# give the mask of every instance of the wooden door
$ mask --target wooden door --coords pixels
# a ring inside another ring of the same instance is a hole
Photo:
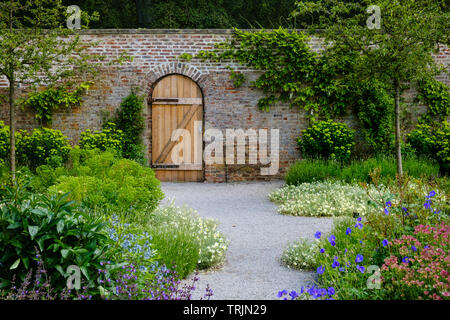
[[[157,178],[162,181],[203,181],[202,138],[203,104],[201,91],[197,84],[189,78],[181,75],[170,75],[160,80],[154,89],[152,95],[152,166],[155,171]],[[186,130],[184,134],[174,141],[173,136],[175,130],[182,129]],[[194,139],[197,139],[197,143],[194,143]],[[173,161],[173,157],[179,160]],[[171,154],[175,151],[175,155]]]

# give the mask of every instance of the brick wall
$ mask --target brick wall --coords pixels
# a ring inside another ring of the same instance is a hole
[[[225,63],[201,62],[194,59],[189,63],[176,59],[181,53],[195,54],[200,50],[211,49],[215,43],[220,42],[231,36],[232,30],[86,30],[82,34],[83,41],[101,41],[98,45],[92,48],[93,52],[106,56],[107,60],[117,56],[122,50],[126,50],[134,59],[118,67],[104,67],[94,85],[89,91],[82,105],[54,114],[52,127],[61,130],[73,143],[77,143],[81,132],[87,129],[96,130],[101,128],[102,118],[105,113],[113,113],[119,106],[123,98],[129,94],[132,88],[136,88],[148,98],[152,89],[159,79],[167,75],[176,73],[191,77],[200,87],[204,96],[204,119],[206,128],[211,127],[223,130],[236,128],[249,129],[280,129],[280,170],[277,176],[260,176],[260,165],[215,165],[205,166],[205,180],[210,181],[226,181],[279,178],[289,165],[300,157],[295,140],[303,129],[307,127],[304,111],[291,109],[286,105],[276,105],[267,113],[258,110],[256,104],[263,93],[248,86],[248,82],[239,88],[234,88],[229,78],[229,72]],[[30,129],[38,126],[31,111],[18,110],[17,114],[18,128]],[[151,157],[151,110],[148,106],[145,111],[146,127],[143,139],[150,159]],[[449,49],[443,47],[440,54],[436,55],[437,61],[448,64],[450,57]],[[235,69],[245,72],[249,79],[255,79],[259,73],[234,65]],[[317,52],[322,48],[320,39],[312,38],[310,46]],[[8,122],[8,109],[6,105],[1,108],[0,119]],[[6,80],[0,78],[0,91],[5,90],[8,85]],[[448,77],[443,76],[440,80],[448,82]],[[348,118],[350,125],[355,122]]]

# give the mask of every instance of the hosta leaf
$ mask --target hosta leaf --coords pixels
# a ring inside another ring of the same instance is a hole
[[[15,269],[19,266],[20,262],[20,258],[18,259],[11,265],[10,270],[14,270]]]
[[[61,252],[61,254],[64,259],[68,257],[66,256],[68,256],[70,251],[67,249],[62,249]]]
[[[39,229],[39,227],[37,226],[28,226],[28,230],[32,240],[33,240],[37,233],[38,233]]]
[[[57,232],[60,233],[64,230],[64,220],[59,220],[57,224]]]

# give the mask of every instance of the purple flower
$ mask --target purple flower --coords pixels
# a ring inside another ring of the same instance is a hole
[[[361,216],[360,218],[359,216],[357,219],[358,222],[361,222],[362,220]]]
[[[336,260],[334,260],[332,264],[332,267],[333,269],[339,266],[340,265],[338,261]]]
[[[424,249],[428,249],[429,247],[430,246],[426,245],[425,244]]]
[[[328,239],[328,240],[332,246],[335,246],[336,242],[335,244],[336,237],[333,235],[331,235]]]
[[[355,224],[355,228],[363,229],[361,228],[363,228],[363,224],[359,222]]]
[[[352,230],[350,227],[346,229],[346,235],[347,235],[351,234]]]
[[[298,297],[298,295],[296,291],[292,290],[289,294],[291,296],[292,300],[293,300]]]
[[[288,293],[288,291],[286,290],[281,290],[283,291],[279,291],[277,295],[278,298],[280,298]]]
[[[355,259],[355,262],[358,263],[362,262],[363,260],[363,256],[360,254],[358,254]]]
[[[325,270],[325,266],[324,268],[322,265],[317,268],[317,273],[319,274],[323,274]]]
[[[335,289],[333,287],[329,287],[328,290],[328,295],[331,296],[335,294]]]
[[[411,248],[414,252],[417,251],[417,248],[413,245],[412,244]]]
[[[384,210],[384,213],[387,215],[389,215],[389,211],[386,207]]]
[[[318,239],[322,238],[321,237],[321,232],[319,231],[318,230],[315,234],[315,238]]]
[[[384,239],[382,242],[382,244],[385,248],[388,244],[388,240]]]
[[[362,273],[364,273],[365,269],[365,267],[363,266],[359,266],[358,264],[357,269]]]

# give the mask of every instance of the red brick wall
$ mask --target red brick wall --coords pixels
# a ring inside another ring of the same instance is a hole
[[[177,58],[182,53],[196,54],[199,50],[211,49],[215,43],[223,41],[231,35],[231,30],[87,30],[82,36],[85,41],[101,41],[92,51],[104,55],[110,59],[115,57],[124,49],[135,59],[118,67],[105,67],[85,98],[83,105],[54,114],[52,127],[61,130],[74,144],[78,141],[80,133],[87,129],[95,130],[101,128],[102,116],[105,112],[115,112],[123,98],[129,94],[132,88],[137,88],[148,97],[157,80],[166,75],[174,73],[184,74],[196,81],[201,88],[204,96],[204,112],[205,128],[212,127],[224,130],[228,128],[256,129],[269,128],[280,129],[280,174],[274,177],[279,177],[291,163],[300,157],[295,138],[299,136],[301,130],[307,127],[304,111],[294,110],[285,105],[274,106],[268,113],[259,111],[256,106],[258,99],[262,96],[262,92],[249,87],[248,82],[239,88],[234,88],[229,78],[229,71],[225,68],[227,63],[201,62],[194,59],[188,63]],[[273,177],[259,175],[259,165],[205,166],[205,180],[210,181],[226,181],[256,179],[268,179]],[[32,115],[32,111],[17,111],[18,127],[28,129],[38,126]],[[151,159],[151,113],[149,107],[145,110],[146,128],[143,139]],[[450,58],[449,48],[443,47],[440,54],[436,55],[436,60],[447,65]],[[316,51],[321,51],[321,40],[316,38],[311,40],[311,47]],[[238,70],[245,72],[251,80],[257,77],[257,72],[234,66]],[[0,112],[0,119],[8,122],[8,108],[4,105]],[[0,78],[0,90],[5,90],[8,85],[6,80]],[[449,82],[448,77],[442,76],[440,80]]]

